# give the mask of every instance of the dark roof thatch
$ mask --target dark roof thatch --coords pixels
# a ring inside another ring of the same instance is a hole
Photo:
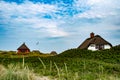
[[[17,50],[20,50],[25,49],[30,50],[25,44],[24,42]]]
[[[57,55],[57,52],[55,51],[51,51],[51,53],[49,54],[53,55]]]
[[[108,41],[104,40],[101,36],[97,35],[92,38],[89,38],[84,41],[78,48],[83,49],[87,49],[91,43],[92,44],[100,45],[109,44],[112,48],[112,46]]]

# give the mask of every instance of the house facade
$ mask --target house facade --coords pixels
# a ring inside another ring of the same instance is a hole
[[[98,35],[94,35],[93,31],[91,34],[90,32],[90,38],[88,38],[77,48],[81,49],[85,49],[94,51],[98,50],[109,49],[112,47],[112,44],[107,41],[100,36]]]
[[[20,53],[29,53],[30,51],[30,50],[26,45],[24,42],[17,50],[18,55]]]

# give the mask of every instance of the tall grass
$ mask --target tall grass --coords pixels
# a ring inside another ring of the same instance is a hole
[[[50,80],[49,79],[48,77],[42,77],[42,75],[40,76],[37,74],[33,72],[35,71],[28,68],[30,67],[26,66],[25,67],[25,62],[24,55],[22,59],[22,64],[15,64],[17,65],[13,64],[10,64],[6,67],[2,65],[0,65],[0,80],[44,80],[42,79],[46,80]],[[44,70],[46,67],[40,58],[39,59],[42,63],[44,66]]]
[[[23,61],[22,65],[23,63],[23,69],[25,64],[24,58],[24,54],[23,57]]]
[[[52,61],[50,59],[50,75],[52,72]]]
[[[56,72],[53,71],[56,70],[57,72],[58,73],[52,77],[50,76],[52,76],[51,74],[47,75],[51,77],[51,78],[51,80],[120,80],[120,78],[118,76],[110,75],[111,74],[107,74],[104,72],[104,68],[100,63],[99,66],[95,66],[97,67],[99,71],[98,73],[89,71],[86,71],[86,69],[88,69],[87,63],[84,60],[84,64],[83,67],[84,68],[80,67],[81,68],[84,70],[81,72],[79,70],[75,72],[74,73],[72,69],[71,71],[68,67],[67,63],[63,63],[63,66],[65,67],[61,68],[59,67],[57,63],[56,65],[56,62],[49,61],[51,62],[47,65],[50,65],[48,68],[40,57],[39,59],[41,62],[43,66],[44,67],[40,69],[44,71],[45,68],[46,71],[42,74],[41,75],[41,76],[50,73],[48,72],[52,73],[56,73]],[[9,67],[5,67],[1,65],[0,66],[0,80],[36,80],[36,76],[38,76],[38,72],[37,74],[33,72],[35,71],[28,68],[30,67],[28,67],[24,66],[23,68],[23,64],[19,64],[15,65],[14,64],[10,64],[10,65],[7,66]],[[54,69],[52,68],[55,67]],[[41,78],[40,80],[42,80]],[[24,62],[24,59],[23,60]]]
[[[46,66],[40,57],[38,57],[39,60],[43,66],[43,71],[42,69],[44,75],[45,73],[46,75]]]
[[[58,79],[60,80],[60,71],[56,63],[54,61],[55,68],[56,66],[58,76],[59,78]]]
[[[7,66],[9,67],[7,68],[3,67],[5,66],[0,65],[0,80],[36,80],[34,78],[35,74],[34,74],[31,69],[30,71],[28,67],[20,68],[20,65],[16,65],[16,66],[12,64],[11,64]]]
[[[68,69],[66,63],[64,63],[65,67],[65,72],[68,80]]]

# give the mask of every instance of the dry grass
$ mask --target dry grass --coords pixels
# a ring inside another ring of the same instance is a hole
[[[51,80],[49,78],[44,76],[40,76],[34,73],[33,74],[33,70],[31,70],[27,67],[21,68],[20,65],[15,65],[17,66],[11,65],[9,65],[7,70],[4,66],[0,65],[0,80]]]

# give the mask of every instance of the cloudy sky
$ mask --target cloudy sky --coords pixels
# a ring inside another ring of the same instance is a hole
[[[74,48],[78,47],[86,38],[88,38],[90,33],[93,32],[96,34],[98,34],[108,41],[113,45],[115,45],[120,44],[120,0],[0,0],[0,50],[16,50],[24,41],[31,50],[38,49],[42,52],[50,52],[54,50],[54,51],[61,52],[67,49]]]

